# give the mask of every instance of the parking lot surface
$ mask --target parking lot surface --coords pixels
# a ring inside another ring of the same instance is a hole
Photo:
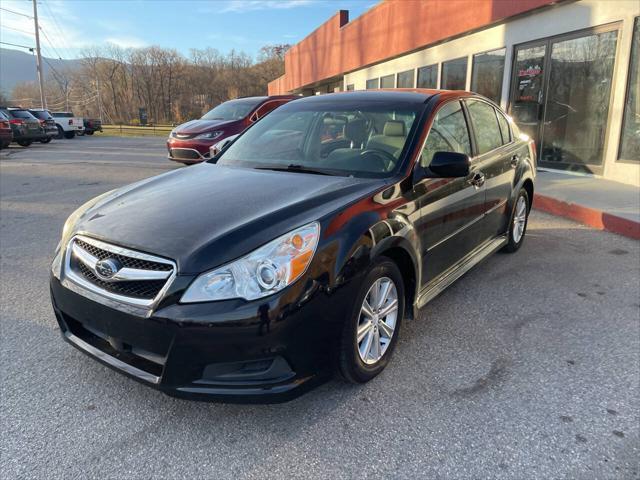
[[[50,306],[48,287],[49,263],[66,217],[88,198],[133,181],[179,167],[166,160],[163,139],[107,138],[98,135],[0,152],[0,244],[1,248],[0,317],[0,478],[167,478],[378,478],[639,479],[640,437],[640,243],[533,211],[524,247],[515,255],[498,254],[485,261],[428,305],[416,320],[405,323],[394,358],[383,374],[364,386],[351,386],[336,379],[292,402],[279,405],[235,405],[196,403],[170,398],[106,368],[62,341]]]

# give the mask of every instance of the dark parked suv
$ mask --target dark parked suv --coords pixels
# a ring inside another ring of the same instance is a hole
[[[52,139],[58,135],[58,131],[56,123],[51,114],[48,110],[42,109],[30,109],[29,112],[40,121],[40,124],[44,131],[45,137],[40,139],[40,143],[49,143]]]
[[[180,169],[103,194],[78,209],[68,218],[52,265],[51,288],[54,310],[65,339],[86,354],[140,381],[175,396],[233,401],[281,401],[294,397],[327,378],[335,369],[350,382],[363,383],[378,375],[389,362],[401,332],[402,323],[476,264],[497,250],[516,252],[523,243],[534,190],[535,156],[533,145],[495,104],[477,95],[460,91],[402,90],[339,93],[300,99],[279,108],[247,130],[209,161],[189,169]]]
[[[31,114],[27,109],[12,107],[0,107],[0,109],[9,120],[13,135],[13,141],[24,147],[28,147],[32,143],[46,138],[46,134],[40,124],[40,121]]]
[[[180,125],[173,129],[167,141],[168,159],[187,164],[199,163],[208,158],[211,146],[229,137],[238,135],[253,123],[274,109],[298,97],[293,95],[282,95],[284,96],[258,97],[247,97],[228,101],[219,105],[199,119],[190,121]]]

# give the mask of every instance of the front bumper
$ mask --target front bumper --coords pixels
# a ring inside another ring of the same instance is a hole
[[[183,163],[199,163],[210,158],[210,153],[209,148],[221,139],[200,140],[190,139],[184,139],[184,140],[171,137],[167,141],[168,159]]]
[[[317,290],[301,304],[292,304],[292,298],[299,294],[287,290],[261,301],[249,302],[238,300],[184,305],[176,303],[158,309],[148,316],[127,313],[101,304],[63,286],[59,280],[51,276],[51,291],[53,307],[65,340],[106,365],[169,395],[198,400],[252,403],[274,403],[290,400],[327,379],[332,371],[334,352],[342,322],[336,322],[338,302],[328,300],[325,293]]]

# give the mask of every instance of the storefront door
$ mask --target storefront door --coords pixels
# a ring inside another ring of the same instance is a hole
[[[617,26],[613,25],[553,38],[516,47],[510,105],[510,113],[523,132],[536,139],[539,166],[600,174],[602,170],[617,41]]]

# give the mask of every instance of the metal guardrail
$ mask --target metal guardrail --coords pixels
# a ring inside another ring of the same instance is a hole
[[[128,136],[168,136],[171,131],[174,127],[169,125],[136,126],[126,125],[118,125],[102,124],[103,134],[107,135]]]

